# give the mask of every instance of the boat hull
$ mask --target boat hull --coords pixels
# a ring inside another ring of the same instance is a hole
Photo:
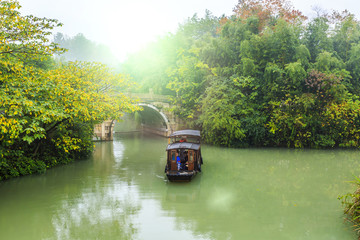
[[[171,171],[166,173],[168,179],[172,182],[187,182],[191,181],[196,174],[197,173],[196,171],[186,172]]]

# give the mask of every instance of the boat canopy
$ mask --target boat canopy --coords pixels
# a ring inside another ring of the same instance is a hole
[[[176,131],[172,133],[169,137],[171,138],[185,136],[197,137],[199,138],[201,137],[200,132],[199,130],[178,130],[180,131]]]
[[[196,143],[186,142],[178,142],[176,143],[170,144],[168,145],[166,150],[169,151],[167,150],[180,149],[184,149],[199,150],[200,148],[200,144]]]

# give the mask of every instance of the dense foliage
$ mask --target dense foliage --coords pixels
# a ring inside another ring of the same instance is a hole
[[[99,64],[80,62],[71,62],[64,64],[56,64],[52,58],[55,53],[64,52],[55,44],[49,42],[48,38],[53,28],[61,25],[56,20],[48,19],[42,19],[32,16],[23,16],[17,11],[20,7],[17,1],[0,1],[0,137],[0,180],[16,176],[40,172],[44,172],[47,168],[79,158],[90,152],[93,148],[92,139],[94,124],[110,119],[120,119],[122,112],[135,110],[130,100],[121,92],[129,87],[128,79],[121,75],[113,73],[103,65]]]
[[[360,235],[360,179],[356,178],[354,182],[357,188],[354,193],[348,193],[344,195],[339,197],[339,200],[341,200],[344,207],[344,212],[347,216],[347,220],[351,222],[353,225],[355,231]]]
[[[188,126],[201,129],[206,141],[213,144],[228,146],[269,146],[322,148],[343,147],[360,147],[359,86],[360,70],[360,25],[353,15],[347,12],[324,15],[308,20],[298,11],[294,10],[290,4],[284,0],[240,0],[231,17],[214,17],[208,11],[204,18],[193,17],[179,27],[176,33],[167,35],[132,57],[123,66],[123,70],[133,75],[135,81],[140,83],[143,92],[151,89],[159,94],[170,94],[176,107],[174,112],[187,122]]]

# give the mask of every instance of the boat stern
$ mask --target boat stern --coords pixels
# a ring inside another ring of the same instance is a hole
[[[166,174],[169,181],[174,182],[187,182],[192,180],[192,179],[196,174],[196,172],[194,171],[167,171]]]

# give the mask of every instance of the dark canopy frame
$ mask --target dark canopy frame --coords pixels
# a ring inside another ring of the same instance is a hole
[[[171,138],[176,137],[186,136],[197,137],[201,138],[200,131],[198,130],[178,130],[180,131],[176,131],[172,133],[169,137]]]

